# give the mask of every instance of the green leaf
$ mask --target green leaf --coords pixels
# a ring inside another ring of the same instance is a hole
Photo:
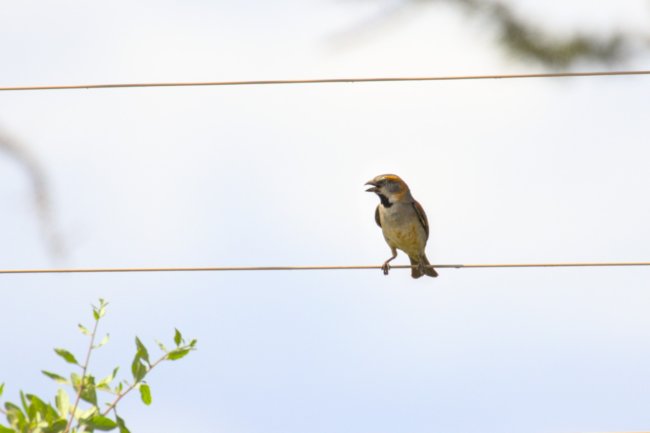
[[[20,408],[14,404],[9,402],[5,402],[5,408],[7,421],[8,421],[10,425],[22,427],[26,425],[26,416]]]
[[[140,358],[145,360],[148,364],[150,364],[148,351],[138,337],[135,338],[136,342],[137,352]]]
[[[37,419],[37,415],[40,415],[40,419],[45,419],[47,415],[47,406],[45,402],[36,396],[30,394],[26,394],[26,400],[29,402],[28,411],[29,418],[33,420]]]
[[[174,341],[177,347],[180,346],[183,341],[182,335],[181,334],[179,330],[175,328],[175,330]]]
[[[74,373],[71,373],[71,382],[75,391],[78,391],[79,388],[81,383],[81,376],[80,376],[76,373],[72,372]]]
[[[152,402],[152,398],[150,388],[148,384],[144,383],[142,383],[139,388],[140,388],[140,392],[141,398],[144,404],[149,406]]]
[[[175,349],[167,354],[167,359],[174,361],[174,360],[178,360],[186,356],[190,351],[190,349]]]
[[[97,321],[105,315],[105,311],[108,304],[105,300],[100,298],[99,301],[99,307],[97,307],[93,306],[93,316],[95,320],[96,321]]]
[[[1,384],[0,385],[0,396],[1,396],[4,390],[4,388],[5,384],[3,383]]]
[[[112,373],[98,382],[96,387],[97,389],[101,389],[106,391],[110,391],[110,389],[109,385],[114,379],[120,367],[116,367],[112,372]]]
[[[98,415],[98,407],[97,409],[96,405],[85,410],[80,410],[78,407],[75,416],[75,418],[80,420],[84,422],[90,419],[96,415]]]
[[[99,317],[104,317],[106,309],[106,308],[108,304],[105,300],[100,298]]]
[[[193,348],[195,347],[197,343],[197,339],[192,339],[190,342],[189,346]]]
[[[61,348],[55,348],[55,353],[61,357],[67,362],[72,364],[79,365],[78,361],[76,359],[73,354],[66,350]]]
[[[109,431],[114,429],[118,427],[117,423],[111,419],[102,415],[96,415],[91,418],[86,420],[85,420],[84,424],[86,424],[92,428],[103,431]]]
[[[97,404],[97,398],[95,382],[94,377],[89,375],[89,376],[84,377],[83,381],[83,385],[80,396],[81,399],[96,406]]]
[[[66,378],[55,373],[50,372],[48,371],[42,370],[42,373],[48,377],[52,379],[58,383],[64,384],[68,384],[70,382]]]
[[[120,417],[116,415],[116,419],[119,429],[120,433],[130,433],[129,429],[126,426],[124,420]]]
[[[89,336],[92,335],[90,331],[84,326],[82,324],[78,324],[78,327],[81,332],[85,335]]]
[[[77,373],[72,373],[71,376],[73,388],[78,393],[81,389],[80,398],[96,406],[97,404],[97,399],[95,382],[94,377],[90,375],[82,377],[76,374]]]
[[[50,426],[43,429],[43,433],[58,433],[64,431],[67,426],[67,419],[61,418],[53,422]]]
[[[167,352],[168,351],[164,344],[161,342],[157,340],[156,341],[156,342],[159,347],[163,352]]]
[[[143,379],[147,372],[147,368],[141,361],[140,357],[138,352],[135,357],[132,363],[132,372],[135,382],[139,382]]]
[[[24,413],[26,413],[27,414],[29,406],[27,400],[27,399],[23,391],[20,391],[20,395],[21,403]]]
[[[106,334],[104,338],[96,345],[95,344],[94,348],[99,348],[105,345],[109,340],[109,334]]]
[[[16,430],[0,425],[0,433],[16,433]],[[120,433],[122,433],[121,431]]]
[[[68,395],[64,389],[59,389],[55,398],[55,404],[59,412],[62,417],[67,417],[69,413],[70,409],[70,400]]]
[[[26,394],[25,397],[29,404],[28,409],[28,415],[31,421],[31,424],[40,427],[50,426],[61,417],[54,407],[46,403],[37,396],[30,394]]]
[[[61,418],[61,417],[57,411],[52,405],[48,403],[46,406],[45,419],[48,424],[53,424],[56,420]]]

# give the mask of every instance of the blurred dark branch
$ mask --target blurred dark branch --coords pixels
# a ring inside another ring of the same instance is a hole
[[[344,36],[348,38],[372,31],[375,32],[408,16],[415,16],[422,7],[445,4],[451,5],[470,15],[481,19],[494,29],[499,45],[514,57],[521,60],[536,61],[550,68],[567,68],[579,62],[593,62],[609,64],[630,57],[634,47],[646,49],[650,46],[647,35],[617,32],[606,34],[583,32],[577,31],[569,35],[559,35],[550,29],[532,22],[516,13],[510,5],[498,0],[399,0],[391,3],[381,12],[352,31],[345,32]]]
[[[632,36],[619,33],[614,33],[606,36],[577,32],[569,36],[557,36],[519,16],[506,4],[498,1],[486,0],[445,0],[462,6],[469,13],[481,15],[496,28],[499,41],[507,50],[517,57],[527,60],[536,60],[545,65],[556,68],[565,68],[579,61],[593,61],[605,63],[610,63],[623,59],[625,52],[626,42]]]
[[[3,131],[0,131],[0,152],[3,152],[23,167],[31,184],[33,197],[42,233],[50,253],[55,258],[62,258],[64,251],[63,243],[56,229],[53,216],[50,193],[49,192],[45,174],[37,159],[31,154],[26,146],[11,137]]]

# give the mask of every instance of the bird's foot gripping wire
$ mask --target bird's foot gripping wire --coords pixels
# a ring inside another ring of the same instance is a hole
[[[384,263],[381,268],[383,272],[384,275],[388,275],[389,273],[390,268],[389,263],[397,257],[397,250],[393,248],[391,248],[392,252],[392,256],[387,260]]]

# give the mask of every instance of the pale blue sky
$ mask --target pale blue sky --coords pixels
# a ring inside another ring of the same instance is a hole
[[[431,237],[427,252],[433,263],[649,260],[650,254],[647,135],[650,89],[647,77],[220,88],[145,89],[4,93],[0,97],[0,127],[31,147],[46,169],[54,197],[55,217],[69,249],[64,266],[154,266],[379,264],[391,254],[372,218],[377,198],[364,192],[363,183],[379,173],[394,172],[404,177],[430,217]],[[89,321],[89,304],[102,296],[111,302],[104,329],[113,337],[94,364],[100,376],[119,363],[127,374],[135,335],[153,347],[153,339],[171,339],[174,326],[199,339],[199,351],[177,364],[164,366],[150,378],[155,403],[146,409],[134,395],[121,410],[132,432],[210,431],[227,433],[382,432],[584,432],[649,429],[650,423],[650,315],[649,268],[605,269],[441,270],[439,279],[413,280],[402,270],[385,277],[378,271],[161,274],[20,275],[0,277],[2,299],[0,377],[7,398],[15,401],[19,389],[52,396],[55,388],[39,370],[66,371],[51,349],[60,345],[80,354],[86,345],[75,324]],[[539,65],[510,61],[491,41],[488,29],[446,7],[425,9],[390,26],[340,39],[383,9],[375,2],[314,1],[310,2],[109,2],[6,2],[0,17],[3,85],[350,76],[474,74],[540,71]],[[0,260],[2,269],[53,266],[39,233],[26,177],[12,160],[0,155]],[[580,0],[552,7],[546,2],[521,1],[519,10],[558,28],[640,28],[648,23],[647,3],[629,0],[599,4]],[[647,54],[619,67],[650,69]]]

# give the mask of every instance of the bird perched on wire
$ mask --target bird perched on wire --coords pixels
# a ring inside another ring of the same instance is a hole
[[[427,217],[422,207],[412,196],[408,186],[399,176],[392,174],[382,174],[365,183],[371,187],[365,191],[376,193],[381,201],[375,212],[375,221],[382,230],[385,239],[392,251],[392,256],[383,264],[382,269],[386,276],[390,268],[389,264],[397,255],[397,248],[408,254],[412,267],[412,278],[418,278],[424,275],[437,278],[438,274],[430,264],[425,254],[425,248],[429,233],[429,227]]]

